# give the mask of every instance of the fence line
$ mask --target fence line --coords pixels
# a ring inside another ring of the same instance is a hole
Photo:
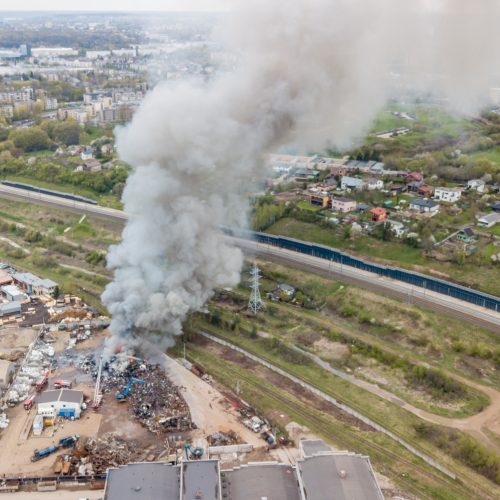
[[[338,401],[322,391],[268,362],[233,344],[208,333],[198,330],[197,332],[204,337],[212,341],[236,351],[297,384],[316,395],[332,404],[338,408],[348,413],[364,423],[383,433],[403,446],[409,451],[423,460],[429,465],[433,467],[452,479],[456,480],[456,475],[445,467],[441,465],[434,460],[418,450],[410,444],[389,430],[353,409]]]

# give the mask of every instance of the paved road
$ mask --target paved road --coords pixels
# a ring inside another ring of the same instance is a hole
[[[321,274],[349,284],[353,284],[377,292],[382,292],[387,296],[405,300],[416,305],[423,306],[438,312],[444,313],[478,326],[487,328],[500,334],[500,314],[478,306],[401,282],[315,257],[247,240],[228,237],[233,243],[243,249],[245,253],[262,256],[268,259]],[[74,201],[19,189],[0,184],[0,196],[2,197],[47,205],[102,217],[120,222],[126,221],[127,216],[123,211]]]

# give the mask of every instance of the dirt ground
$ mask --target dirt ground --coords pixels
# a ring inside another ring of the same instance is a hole
[[[0,329],[0,355],[3,354],[7,355],[14,351],[24,351],[27,349],[38,333],[39,328],[24,328],[14,324],[12,325],[3,325]]]
[[[264,443],[260,436],[244,426],[238,418],[238,414],[232,407],[229,401],[216,389],[201,379],[170,357],[165,356],[165,369],[167,374],[172,381],[181,387],[181,393],[185,399],[190,409],[192,419],[200,429],[193,432],[193,438],[201,439],[205,436],[217,431],[227,432],[231,430],[237,433],[245,443],[251,444],[255,447],[262,447]]]
[[[0,474],[5,474],[10,476],[51,475],[57,456],[65,452],[54,454],[37,462],[31,462],[31,457],[35,449],[41,449],[56,443],[63,437],[70,435],[77,434],[82,437],[95,436],[98,432],[102,416],[92,412],[83,413],[81,419],[73,421],[65,420],[56,426],[53,433],[45,431],[43,436],[37,437],[32,435],[27,439],[23,438],[24,430],[28,423],[32,422],[34,410],[29,413],[21,406],[9,409],[8,414],[10,425],[0,436]]]

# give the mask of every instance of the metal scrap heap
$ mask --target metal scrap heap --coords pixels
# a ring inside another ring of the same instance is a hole
[[[113,357],[109,362],[104,364],[101,388],[104,394],[110,394],[106,397],[119,398],[138,421],[150,431],[158,435],[187,430],[193,428],[189,408],[179,391],[178,387],[168,379],[163,369],[158,364],[150,364],[134,358],[119,358]],[[97,378],[97,371],[94,360],[87,358],[84,362],[82,368],[86,371],[92,372],[93,376]],[[125,395],[121,395],[128,385],[129,389]],[[140,381],[131,384],[131,380]]]
[[[85,445],[83,450],[80,454],[80,458],[74,458],[75,468],[81,475],[98,474],[105,473],[108,467],[115,467],[139,460],[142,456],[142,451],[140,446],[136,443],[132,441],[126,440],[112,433],[108,433],[97,439],[89,439]]]

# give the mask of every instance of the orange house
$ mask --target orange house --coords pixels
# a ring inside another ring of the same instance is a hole
[[[379,222],[383,221],[387,219],[387,212],[384,208],[376,207],[370,210],[371,217],[373,222]]]

